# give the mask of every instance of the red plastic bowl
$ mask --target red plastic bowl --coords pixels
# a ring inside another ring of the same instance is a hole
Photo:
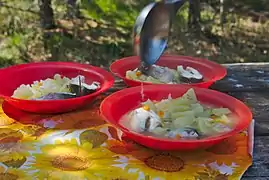
[[[0,70],[0,96],[4,97],[5,101],[6,101],[15,107],[21,109],[25,111],[37,113],[60,113],[70,111],[78,108],[88,103],[101,93],[107,90],[114,85],[114,79],[112,74],[100,68],[89,65],[70,62],[40,62],[38,63],[33,63],[17,65],[6,68]],[[11,97],[15,89],[22,84],[30,84],[36,80],[40,80],[48,78],[52,78],[56,73],[67,77],[72,78],[80,74],[81,75],[85,76],[86,83],[90,83],[93,81],[97,81],[101,83],[101,88],[97,91],[91,94],[84,96],[70,99],[62,100],[25,100],[13,98]]]
[[[199,83],[193,83],[190,85],[198,87],[207,88],[213,84],[215,82],[225,77],[227,73],[226,68],[214,62],[204,59],[197,58],[185,56],[163,55],[160,59],[156,64],[159,65],[171,68],[172,69],[176,69],[178,65],[183,65],[183,67],[189,66],[194,68],[198,70],[204,77],[204,81]],[[139,66],[140,62],[139,57],[137,56],[132,56],[130,57],[126,57],[122,59],[116,61],[111,64],[110,69],[112,73],[113,73],[120,78],[129,86],[140,86],[142,82],[133,80],[126,78],[126,71],[131,70],[133,70]],[[143,82],[144,85],[151,85],[154,83]]]
[[[101,113],[105,120],[121,130],[122,130],[126,137],[130,138],[138,143],[151,148],[161,150],[185,150],[204,149],[222,141],[224,139],[234,135],[240,132],[248,127],[251,122],[252,118],[252,114],[249,108],[245,104],[238,100],[228,95],[212,90],[201,88],[193,87],[196,93],[197,97],[200,102],[209,104],[214,105],[218,107],[226,107],[230,109],[234,114],[238,116],[238,122],[233,130],[225,134],[209,137],[203,139],[197,140],[178,140],[162,139],[154,137],[144,135],[131,131],[119,124],[121,117],[130,111],[139,106],[141,102],[141,87],[132,87],[116,92],[109,96],[102,102],[100,107]],[[167,98],[170,92],[173,98],[182,96],[190,87],[186,85],[150,85],[142,87],[144,88],[145,99],[157,100],[158,101],[164,98]]]

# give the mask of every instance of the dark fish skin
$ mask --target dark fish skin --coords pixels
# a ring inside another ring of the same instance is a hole
[[[148,75],[160,80],[162,82],[167,83],[172,82],[174,78],[174,74],[167,68],[160,66],[154,65],[152,66],[151,66],[147,73],[147,75]]]
[[[184,130],[185,131],[189,134],[193,132],[194,134],[195,132],[198,136],[202,136],[201,135],[197,130],[193,128],[185,127]]]
[[[35,100],[57,100],[68,99],[77,97],[76,95],[68,93],[49,93],[49,94],[42,96],[43,97],[32,99]]]
[[[186,78],[182,76],[181,78],[180,76],[180,81],[184,83],[190,84],[193,83],[199,83],[203,82],[203,78],[201,79],[190,78]]]
[[[80,86],[79,86],[75,84],[70,84],[69,87],[71,92],[78,95],[78,96],[82,96],[90,94],[95,92],[97,89],[87,89],[86,87],[82,86],[81,89],[81,93],[80,90]]]
[[[150,66],[148,70],[144,73],[147,75],[156,78],[154,79],[158,79],[162,82],[165,83],[174,82],[176,81],[173,73],[167,68],[162,66],[154,65],[152,66]],[[183,76],[181,76],[180,78],[179,76],[179,81],[183,83],[191,84],[192,83],[199,83],[204,81],[203,78],[199,79],[193,78],[187,78]]]
[[[201,139],[202,137],[202,136],[196,129],[188,127],[184,127],[184,128],[177,129],[181,131],[179,132],[185,132],[189,135],[193,134],[197,134],[199,136],[197,137],[183,137],[181,138],[188,139],[195,139],[193,140],[197,139]],[[175,138],[173,136],[171,137],[171,135],[169,138]],[[168,131],[168,133],[172,132],[174,131]]]

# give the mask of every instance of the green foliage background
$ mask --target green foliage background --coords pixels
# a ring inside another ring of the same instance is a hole
[[[39,15],[38,0],[7,0],[3,2],[4,6],[0,6],[0,66],[6,66],[19,63],[38,61],[49,61],[53,60],[62,61],[77,61],[83,63],[90,63],[95,65],[106,66],[116,59],[133,54],[131,41],[132,29],[135,19],[142,8],[150,2],[146,0],[91,0],[79,0],[80,11],[83,18],[71,19],[66,17],[67,8],[65,0],[52,0],[57,28],[48,32],[40,28]],[[167,53],[204,57],[221,63],[240,62],[255,62],[268,61],[269,57],[268,53],[269,47],[268,12],[269,8],[266,0],[258,0],[254,2],[253,0],[235,0],[233,1],[227,0],[226,13],[227,20],[222,28],[220,21],[218,1],[209,0],[207,1],[202,1],[202,10],[201,14],[202,20],[201,26],[204,33],[198,33],[187,27],[188,19],[188,4],[185,5],[178,14],[174,26]]]

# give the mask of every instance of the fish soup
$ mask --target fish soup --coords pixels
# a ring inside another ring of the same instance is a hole
[[[213,136],[217,136],[230,131],[236,126],[236,115],[232,113],[229,109],[225,108],[214,107],[214,106],[201,103],[197,100],[195,93],[193,89],[189,89],[182,97],[172,99],[171,96],[158,102],[148,100],[144,102],[137,108],[129,112],[122,117],[120,121],[121,125],[132,131],[143,134],[147,136],[152,136],[160,138],[165,138],[177,140],[180,139],[199,139]]]
[[[15,98],[29,100],[55,100],[68,99],[77,97],[90,94],[96,92],[100,87],[100,83],[95,81],[91,84],[87,84],[84,76],[80,75],[70,79],[70,78],[56,74],[55,74],[53,78],[48,78],[43,80],[35,81],[31,84],[23,84],[18,87],[13,93],[12,97]]]
[[[192,83],[199,83],[205,81],[205,80],[202,74],[197,70],[193,68],[188,66],[185,69],[183,66],[179,66],[178,65],[176,69],[173,69],[166,67],[156,65],[152,65],[147,73],[147,74],[142,73],[138,68],[131,70],[127,71],[125,76],[129,79],[145,82],[155,83],[156,84],[160,84],[164,83],[165,84],[181,84],[183,83],[187,84]]]

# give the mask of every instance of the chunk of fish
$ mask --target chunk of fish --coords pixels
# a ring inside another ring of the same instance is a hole
[[[81,83],[81,85],[80,85],[76,83],[70,83],[69,86],[70,91],[78,96],[82,96],[90,94],[94,92],[98,89],[100,88],[100,84],[96,82],[94,82],[90,85],[89,85],[85,83]]]
[[[80,75],[75,78],[71,79],[71,81],[69,85],[68,85],[71,92],[76,94],[78,96],[82,96],[93,93],[94,92],[98,89],[100,88],[100,83],[98,82],[91,82],[93,83],[89,85],[85,83],[85,77]]]
[[[180,80],[186,83],[195,83],[202,82],[203,80],[203,76],[200,72],[195,69],[191,67],[186,67],[186,69],[183,68],[183,66],[179,66],[178,65],[177,70],[180,74],[181,77]]]
[[[160,80],[161,82],[165,83],[169,83],[173,82],[174,78],[174,74],[169,68],[156,65],[152,65],[147,72],[147,75]]]
[[[139,133],[147,131],[149,132],[153,131],[156,127],[161,127],[162,125],[161,119],[159,117],[154,111],[150,110],[148,111],[143,109],[143,108],[139,108],[135,110],[130,114],[130,121],[131,129],[134,131]]]
[[[32,99],[35,100],[57,100],[68,99],[77,97],[76,94],[68,93],[49,93],[49,94],[42,96],[38,98]]]
[[[201,136],[200,135],[196,130],[192,128],[186,128],[188,127],[184,128],[183,128],[172,130],[167,133],[167,137],[174,139],[175,138],[178,136],[180,136],[182,138],[197,139]]]

